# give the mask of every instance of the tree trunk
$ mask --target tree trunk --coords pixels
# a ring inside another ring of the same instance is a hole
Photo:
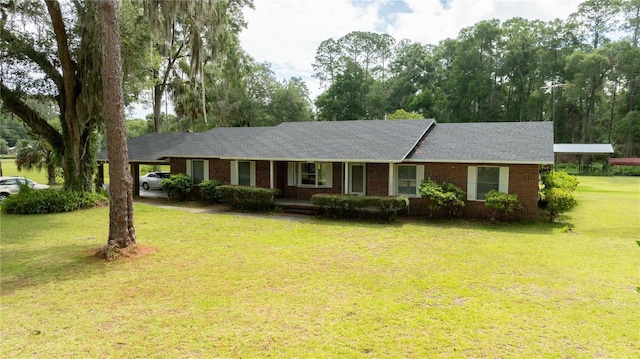
[[[110,215],[108,248],[125,248],[136,241],[133,217],[133,195],[132,190],[133,180],[128,169],[128,152],[125,127],[122,64],[120,48],[120,39],[118,9],[118,0],[101,0],[99,11],[100,15],[101,35],[102,76],[104,100],[104,106],[107,138],[107,147],[109,162],[110,196]]]
[[[46,1],[58,47],[60,65],[63,71],[62,80],[58,86],[60,94],[59,106],[62,120],[62,148],[63,158],[62,165],[65,179],[64,188],[70,191],[90,191],[93,172],[92,151],[90,147],[91,133],[91,120],[78,118],[77,104],[82,86],[77,76],[78,66],[72,57],[68,44],[68,38],[60,4],[56,1]],[[56,144],[50,141],[51,145],[56,148]]]
[[[153,89],[154,91],[153,101],[154,101],[153,105],[154,125],[154,130],[157,134],[162,132],[162,111],[161,107],[162,103],[162,97],[164,93],[164,85],[160,84],[156,84]],[[155,70],[155,75],[158,72]],[[155,76],[156,78],[159,76]]]
[[[56,167],[55,166],[52,159],[53,155],[52,151],[47,151],[46,154],[46,164],[47,180],[47,184],[50,185],[54,185],[56,177],[55,172]]]

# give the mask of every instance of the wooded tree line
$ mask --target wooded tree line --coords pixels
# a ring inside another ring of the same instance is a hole
[[[497,20],[482,21],[460,31],[457,38],[445,40],[436,45],[427,45],[405,40],[398,41],[389,35],[366,32],[352,32],[336,40],[324,40],[317,49],[314,65],[315,76],[326,89],[315,102],[320,120],[381,119],[399,109],[435,118],[441,122],[520,121],[555,120],[556,143],[613,143],[620,156],[638,156],[640,151],[640,49],[638,45],[640,24],[640,0],[588,0],[580,5],[577,12],[566,19],[547,22],[514,18],[501,23]]]
[[[318,48],[313,70],[326,90],[315,100],[316,114],[312,109],[307,86],[301,78],[278,81],[268,63],[259,63],[243,50],[237,36],[245,24],[241,10],[252,5],[251,0],[206,0],[190,2],[149,0],[124,0],[120,2],[120,27],[126,104],[146,99],[153,104],[152,132],[203,131],[216,126],[249,126],[272,125],[282,121],[380,119],[401,109],[446,122],[556,120],[556,142],[612,142],[621,156],[638,156],[640,139],[639,37],[640,0],[587,0],[569,19],[546,22],[516,18],[502,23],[496,20],[483,21],[462,30],[456,38],[429,45],[395,39],[389,35],[354,31],[339,39],[323,41]],[[104,135],[97,3],[93,2],[69,2],[26,0],[0,0],[2,74],[1,91],[3,125],[12,117],[20,118],[32,132],[49,143],[65,173],[66,189],[88,189],[91,185],[96,150]],[[167,115],[161,104],[168,99],[174,104],[175,115]],[[53,124],[51,112],[60,120]]]

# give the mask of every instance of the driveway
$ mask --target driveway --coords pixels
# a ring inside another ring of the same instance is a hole
[[[152,198],[168,198],[168,194],[164,191],[159,189],[155,189],[145,190],[142,188],[140,188],[140,195],[141,197]]]

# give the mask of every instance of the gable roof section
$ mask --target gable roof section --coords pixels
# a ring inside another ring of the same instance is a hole
[[[415,150],[407,159],[413,162],[444,162],[497,163],[549,164],[554,162],[553,143],[553,122],[496,122],[474,123],[438,123],[418,145]]]
[[[283,123],[265,132],[257,140],[252,148],[235,148],[230,157],[251,159],[294,160],[340,161],[397,162],[404,160],[427,131],[436,122],[432,119],[424,120],[404,120],[382,121],[378,120],[360,121],[313,122]]]
[[[203,157],[253,160],[334,161],[400,162],[405,158],[434,123],[433,119],[426,120],[360,121],[314,122],[290,122],[271,127],[227,128],[215,128],[205,133],[191,134],[190,139],[165,150],[162,156],[192,158]]]

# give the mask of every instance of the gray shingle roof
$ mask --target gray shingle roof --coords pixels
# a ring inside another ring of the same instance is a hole
[[[348,162],[401,162],[406,160],[416,162],[525,163],[553,163],[553,126],[551,122],[471,123],[448,123],[436,124],[433,119],[419,120],[305,122],[285,123],[271,127],[235,128],[216,128],[204,133],[152,133],[128,140],[130,162],[160,162],[169,157],[196,158],[220,158],[258,160],[323,161]],[[106,152],[98,155],[98,160],[106,160]]]
[[[553,122],[493,122],[491,123],[440,123],[436,125],[408,158],[409,161],[432,162],[461,162],[484,163],[533,163],[546,164],[554,162],[553,145]]]
[[[163,154],[167,149],[177,145],[188,140],[192,134],[188,133],[149,133],[127,140],[129,159],[130,162],[165,162]],[[102,150],[97,155],[97,161],[107,161],[107,150]]]
[[[283,123],[274,127],[240,128],[215,128],[205,133],[193,134],[190,139],[165,150],[162,155],[169,157],[212,157],[244,159],[339,161],[399,162],[403,160],[428,129],[436,121],[429,119],[425,120],[362,121],[314,122],[301,122]]]

